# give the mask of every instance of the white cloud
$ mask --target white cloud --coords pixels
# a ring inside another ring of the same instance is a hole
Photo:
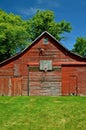
[[[40,8],[36,8],[30,7],[31,8],[26,8],[18,9],[18,12],[22,15],[24,15],[24,17],[30,16],[34,15],[37,11],[38,10],[44,10]]]
[[[86,6],[86,1],[84,0],[82,0],[81,3],[82,6]]]
[[[19,10],[19,12],[23,15],[30,16],[35,14],[38,9],[36,8],[35,8],[29,7],[31,8],[27,8],[23,9],[25,8]]]
[[[39,4],[41,4],[45,1],[43,0],[37,0],[38,5]]]
[[[45,7],[58,7],[59,9],[60,5],[60,2],[57,0],[37,0],[37,3],[40,5],[45,5]]]
[[[16,9],[19,15],[22,15],[24,18],[33,16],[34,14],[35,16],[36,11],[39,10],[48,10],[46,9],[51,10],[55,8],[60,8],[61,7],[59,2],[57,1],[59,0],[37,0],[35,5],[33,6],[35,7],[30,6],[29,8],[25,7],[27,8],[20,7],[22,8],[18,8]]]

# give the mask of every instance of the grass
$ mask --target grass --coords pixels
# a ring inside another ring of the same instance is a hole
[[[73,96],[63,97],[49,97],[37,96],[39,97],[33,96],[35,97],[0,97],[0,130],[86,130],[86,97]]]

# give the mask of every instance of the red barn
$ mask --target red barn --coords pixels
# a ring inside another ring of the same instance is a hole
[[[86,95],[86,58],[84,58],[80,56],[73,53],[67,49],[58,41],[50,34],[48,32],[44,32],[36,39],[35,39],[31,45],[19,54],[16,55],[11,58],[4,61],[5,62],[0,63],[0,95],[11,95],[15,96],[18,95],[52,95],[56,96],[59,95]]]

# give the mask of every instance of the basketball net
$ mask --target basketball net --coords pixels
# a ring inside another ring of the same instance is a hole
[[[47,66],[44,66],[44,72],[47,72],[48,69]]]

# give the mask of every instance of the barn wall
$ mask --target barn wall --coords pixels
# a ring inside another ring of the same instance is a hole
[[[63,95],[68,95],[68,91],[67,86],[68,88],[68,84],[69,74],[70,76],[72,71],[74,75],[80,75],[81,72],[83,73],[81,74],[83,77],[82,79],[81,76],[78,77],[78,86],[82,87],[83,89],[78,93],[82,93],[85,89],[84,85],[85,87],[84,81],[86,73],[84,72],[86,69],[86,67],[83,67],[83,69],[80,68],[83,71],[77,71],[78,68],[79,70],[79,67],[62,67],[61,64],[63,61],[64,63],[71,62],[69,63],[74,62],[80,61],[79,60],[76,56],[72,55],[66,51],[52,38],[48,35],[43,35],[31,45],[31,46],[18,56],[17,56],[6,62],[0,65],[0,95],[42,95],[61,95],[63,92]],[[44,77],[44,81],[42,81],[44,73],[43,71],[40,71],[40,60],[52,60],[53,66],[53,67],[52,71],[46,73],[46,76]],[[48,44],[46,45],[43,44],[44,40],[44,37],[48,37]],[[34,64],[34,67],[38,67],[38,70],[34,71],[28,68],[33,68],[33,66]],[[50,88],[49,85],[48,87],[51,78],[52,80]],[[42,52],[39,50],[42,49]],[[58,65],[55,64],[58,63]],[[60,70],[58,69],[61,68]],[[85,94],[86,90],[84,93]],[[46,80],[47,78],[47,82]],[[81,83],[82,81],[82,85]],[[63,90],[62,88],[63,86]],[[61,91],[62,89],[62,93]]]
[[[30,67],[29,78],[29,87],[30,85],[29,90],[29,95],[50,95],[54,96],[61,95],[61,69],[58,69],[58,68],[54,66],[52,71],[46,71],[48,72],[40,71],[39,68],[37,71],[36,67],[32,67]],[[35,68],[33,71],[32,68]],[[38,69],[39,67],[40,66],[37,66]]]
[[[86,95],[86,66],[63,66],[62,69],[62,95],[72,95],[70,94],[74,95],[72,94],[77,95]]]
[[[28,77],[28,68],[26,63],[26,65],[22,65],[22,58],[17,58],[19,59],[16,59],[5,65],[1,67],[0,68],[0,95],[6,96],[5,95],[13,96],[18,95],[16,96],[21,95],[27,95],[27,91]],[[22,75],[24,71],[26,71],[27,69],[27,73],[24,73],[24,75]]]

